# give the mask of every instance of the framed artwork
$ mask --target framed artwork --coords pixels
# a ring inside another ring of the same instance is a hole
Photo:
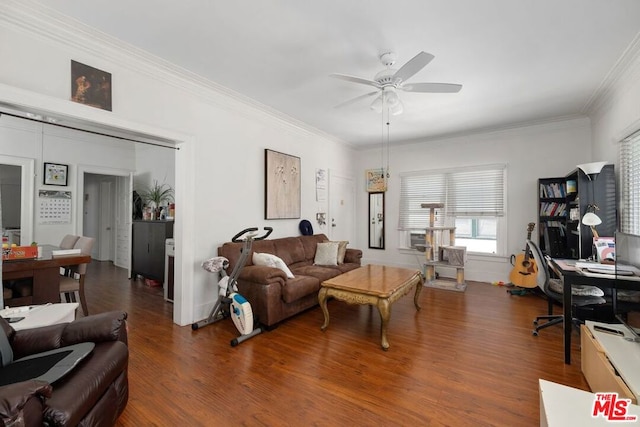
[[[369,169],[365,171],[365,175],[366,187],[367,192],[386,192],[386,185],[385,172],[383,168],[379,168],[377,169]]]
[[[112,111],[112,97],[111,74],[81,63],[71,60],[71,99],[72,101],[106,110]]]
[[[44,163],[44,177],[43,184],[50,185],[67,186],[68,174],[68,165],[52,163]]]
[[[300,158],[270,150],[265,148],[265,219],[291,219],[300,218],[301,212],[301,180],[300,176],[301,166]]]

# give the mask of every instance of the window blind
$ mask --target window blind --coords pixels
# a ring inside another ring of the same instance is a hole
[[[506,169],[504,165],[494,165],[483,167],[447,170],[443,171],[427,171],[401,175],[401,184],[399,226],[401,230],[421,229],[428,226],[429,214],[428,209],[420,208],[422,203],[444,203],[445,207],[440,213],[436,209],[437,226],[444,226],[444,216],[460,217],[499,216],[504,216],[504,178]]]
[[[625,233],[640,234],[640,131],[621,141],[620,150],[620,200],[620,230]]]
[[[446,203],[446,178],[444,174],[422,174],[418,175],[401,175],[401,189],[400,200],[399,229],[404,230],[423,229],[429,226],[429,210],[421,207],[423,203]],[[444,211],[441,209],[436,209],[436,222],[435,226],[444,226]]]
[[[478,217],[479,216],[488,216],[495,217],[504,215],[504,168],[500,169],[486,169],[451,173],[449,177],[448,188],[449,199],[448,202],[448,214],[455,217],[466,216]]]

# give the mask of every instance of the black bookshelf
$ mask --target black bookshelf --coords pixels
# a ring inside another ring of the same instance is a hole
[[[567,226],[566,222],[568,213],[567,206],[567,185],[565,177],[555,177],[553,178],[542,178],[538,180],[538,240],[540,248],[544,253],[554,257],[564,257],[567,251]]]
[[[543,253],[556,258],[567,258],[572,259],[587,258],[592,255],[593,235],[590,227],[581,224],[580,219],[586,212],[589,204],[596,203],[599,209],[596,213],[602,220],[602,224],[596,226],[596,230],[601,237],[613,236],[616,229],[616,195],[614,165],[606,165],[602,170],[593,183],[589,179],[579,168],[562,177],[542,178],[538,179],[538,242]]]

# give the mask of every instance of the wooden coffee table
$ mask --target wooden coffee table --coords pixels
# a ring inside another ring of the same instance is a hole
[[[422,274],[417,270],[377,265],[367,265],[322,282],[318,297],[320,305],[324,314],[324,322],[321,328],[323,332],[329,325],[329,315],[327,307],[327,298],[332,297],[351,304],[365,304],[378,307],[381,319],[381,345],[384,351],[390,347],[387,338],[387,326],[390,319],[391,304],[410,292],[415,286],[414,305],[420,311],[419,298],[423,283]]]

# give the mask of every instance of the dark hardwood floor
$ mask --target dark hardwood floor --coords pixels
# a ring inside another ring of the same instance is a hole
[[[129,282],[124,271],[107,262],[90,263],[86,281],[86,291],[90,313],[119,309],[128,311],[130,357],[129,368],[130,397],[126,410],[118,421],[121,426],[215,425],[282,426],[394,425],[429,426],[539,426],[538,378],[542,378],[586,390],[588,386],[580,370],[579,339],[573,339],[572,365],[564,365],[561,326],[544,329],[537,338],[531,335],[532,319],[546,310],[546,302],[536,295],[510,296],[504,288],[471,281],[465,293],[423,288],[420,299],[422,310],[417,313],[410,295],[393,304],[389,332],[390,349],[386,352],[380,348],[380,319],[376,309],[329,301],[331,322],[326,332],[319,331],[324,317],[318,306],[234,348],[228,344],[237,332],[229,319],[193,332],[190,326],[179,327],[172,322],[172,305],[162,300],[162,288],[149,288],[141,281]]]

